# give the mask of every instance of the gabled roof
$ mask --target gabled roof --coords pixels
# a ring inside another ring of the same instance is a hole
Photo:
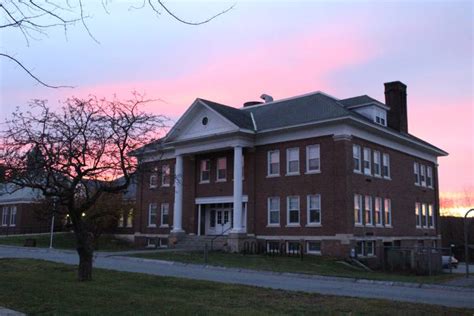
[[[382,104],[384,105],[385,104],[367,95],[360,95],[362,96],[358,96],[340,100],[339,101],[342,105],[346,107],[350,107],[360,105],[374,103],[378,104]]]
[[[0,204],[4,203],[17,202],[34,202],[42,199],[43,196],[39,190],[30,188],[21,188],[11,183],[0,183]]]
[[[349,116],[350,112],[337,103],[338,100],[320,92],[316,92],[305,96],[293,98],[282,101],[277,101],[266,103],[264,105],[245,108],[241,109],[244,112],[252,113],[254,117],[258,131],[273,129],[321,121]]]
[[[240,110],[236,108],[200,98],[201,101],[236,125],[240,128],[254,130],[252,119],[249,113]]]

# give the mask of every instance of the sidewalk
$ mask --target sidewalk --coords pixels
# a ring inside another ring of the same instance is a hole
[[[0,316],[27,316],[24,314],[10,309],[4,308],[0,306]]]
[[[118,271],[142,273],[146,274],[203,280],[232,284],[237,284],[294,291],[299,291],[329,295],[372,298],[447,306],[453,307],[474,308],[474,289],[434,285],[404,284],[393,282],[378,281],[294,274],[265,272],[250,270],[188,264],[137,258],[116,256],[105,256],[102,252],[95,257],[94,267]],[[78,264],[78,255],[67,251],[43,249],[30,249],[0,246],[0,258],[33,258],[69,264]]]

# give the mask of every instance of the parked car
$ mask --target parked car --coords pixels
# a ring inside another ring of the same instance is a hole
[[[452,267],[456,269],[458,266],[458,260],[453,256],[442,256],[442,268],[448,268]]]

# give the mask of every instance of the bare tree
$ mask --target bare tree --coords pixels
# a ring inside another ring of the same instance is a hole
[[[82,0],[0,0],[0,30],[16,29],[23,37],[28,47],[31,41],[47,37],[50,30],[55,29],[62,29],[67,37],[68,29],[78,24],[81,25],[88,34],[95,42],[99,43],[89,28],[87,22],[90,16],[84,5]],[[193,22],[182,18],[175,14],[162,0],[136,0],[131,2],[130,9],[139,9],[148,8],[158,15],[161,15],[162,11],[181,23],[194,26],[204,24],[231,10],[234,6],[229,7],[223,11],[201,21]],[[4,52],[0,52],[0,57],[5,58],[16,64],[32,78],[40,84],[46,87],[53,88],[70,87],[72,86],[64,86],[52,85],[44,82],[29,69],[18,59],[11,54]],[[109,0],[100,0],[105,11],[108,12]]]
[[[14,184],[19,188],[31,188],[39,190],[45,198],[56,201],[59,207],[65,209],[71,220],[77,243],[77,251],[80,258],[78,277],[81,281],[92,280],[92,270],[94,223],[102,219],[102,215],[98,210],[97,205],[108,200],[107,196],[113,194],[121,194],[130,184],[132,174],[136,172],[138,163],[129,153],[150,142],[165,128],[168,121],[165,117],[152,115],[140,111],[139,107],[149,101],[134,93],[133,99],[123,102],[116,100],[110,101],[93,97],[86,99],[71,98],[62,103],[61,111],[53,112],[44,101],[37,100],[31,103],[28,111],[23,112],[18,109],[6,124],[6,129],[0,132],[0,136],[3,141],[3,148],[0,152],[0,164],[4,165],[7,181]]]

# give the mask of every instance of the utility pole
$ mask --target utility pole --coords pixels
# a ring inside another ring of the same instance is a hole
[[[474,207],[473,209],[468,210],[464,217],[464,234],[465,252],[465,256],[466,274],[466,278],[469,278],[469,255],[468,236],[468,214],[473,211],[474,211]]]

